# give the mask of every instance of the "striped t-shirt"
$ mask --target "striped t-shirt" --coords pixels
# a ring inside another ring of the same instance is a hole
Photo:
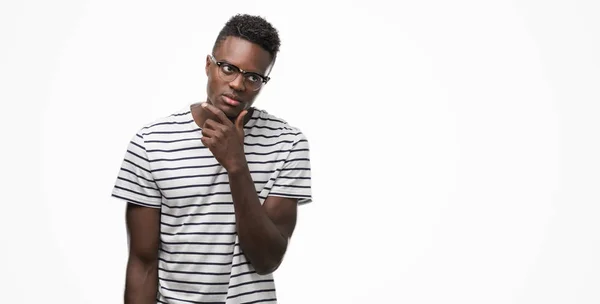
[[[228,181],[227,171],[219,164],[210,151],[201,141],[201,130],[193,119],[189,107],[176,113],[160,119],[141,128],[132,138],[129,144],[111,196],[133,203],[161,210],[159,265],[159,283],[157,303],[277,303],[275,285],[272,274],[258,275],[240,248],[236,231],[234,207]],[[247,162],[261,203],[269,196],[277,196],[297,198],[300,205],[312,202],[309,148],[306,136],[297,128],[263,110],[255,109],[245,127],[244,147]]]

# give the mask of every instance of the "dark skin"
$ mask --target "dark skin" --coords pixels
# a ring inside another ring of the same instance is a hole
[[[129,203],[126,210],[126,222],[129,239],[129,256],[126,271],[126,277],[124,299],[124,304],[129,304],[156,303],[156,298],[158,287],[158,263],[160,215],[160,209],[145,207]]]
[[[245,157],[243,140],[244,136],[243,125],[248,122],[253,110],[251,106],[260,91],[252,91],[247,88],[241,76],[230,82],[223,81],[218,75],[218,67],[207,56],[206,71],[208,77],[207,92],[207,99],[205,103],[192,105],[190,109],[196,124],[202,128],[202,141],[210,150],[219,163],[227,170],[234,205],[237,230],[240,246],[258,274],[265,275],[273,272],[280,266],[296,224],[297,212],[297,199],[270,196],[261,204]],[[130,241],[130,250],[127,268],[125,299],[125,304],[142,303],[155,303],[158,280],[158,260],[160,217],[160,210],[129,204],[127,208],[127,224]],[[215,58],[235,65],[244,70],[267,75],[273,64],[273,57],[258,45],[236,37],[228,37],[214,52]],[[240,102],[235,107],[225,102],[224,93]]]

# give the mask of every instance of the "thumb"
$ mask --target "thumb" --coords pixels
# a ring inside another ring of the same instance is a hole
[[[248,111],[247,110],[243,110],[238,116],[235,123],[236,128],[239,133],[240,131],[242,136],[243,135],[244,119],[244,118]]]

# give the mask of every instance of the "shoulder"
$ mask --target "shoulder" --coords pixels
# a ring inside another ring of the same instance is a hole
[[[266,110],[254,108],[253,117],[255,121],[253,125],[250,127],[251,131],[267,134],[274,136],[282,137],[293,138],[295,142],[302,141],[307,141],[306,136],[299,127],[292,125],[282,118],[267,112]]]
[[[138,129],[138,135],[145,137],[149,135],[158,134],[167,134],[188,129],[189,129],[193,122],[189,107],[187,108],[182,108],[169,114],[165,115],[149,121],[143,125]]]

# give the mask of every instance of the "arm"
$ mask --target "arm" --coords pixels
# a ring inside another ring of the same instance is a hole
[[[238,170],[232,170],[228,172],[231,190],[234,203],[237,229],[241,248],[259,274],[263,275],[275,271],[281,263],[296,224],[297,210],[297,199],[272,196],[267,197],[262,206],[260,202],[248,167],[245,166]]]
[[[156,303],[156,299],[158,286],[158,259],[159,239],[160,209],[145,207],[129,203],[126,210],[126,223],[128,232],[129,244],[129,256],[126,271],[126,278],[124,298],[124,304],[152,304]]]
[[[244,110],[240,113],[235,121],[235,125],[227,118],[223,112],[211,105],[204,103],[203,108],[211,112],[216,120],[208,119],[203,123],[201,140],[211,151],[217,160],[228,172],[229,182],[235,209],[236,226],[241,248],[258,273],[263,275],[275,271],[280,265],[287,248],[288,242],[296,225],[297,207],[298,203],[297,199],[274,196],[268,196],[262,206],[257,194],[244,153],[244,140],[243,120],[248,111]]]

